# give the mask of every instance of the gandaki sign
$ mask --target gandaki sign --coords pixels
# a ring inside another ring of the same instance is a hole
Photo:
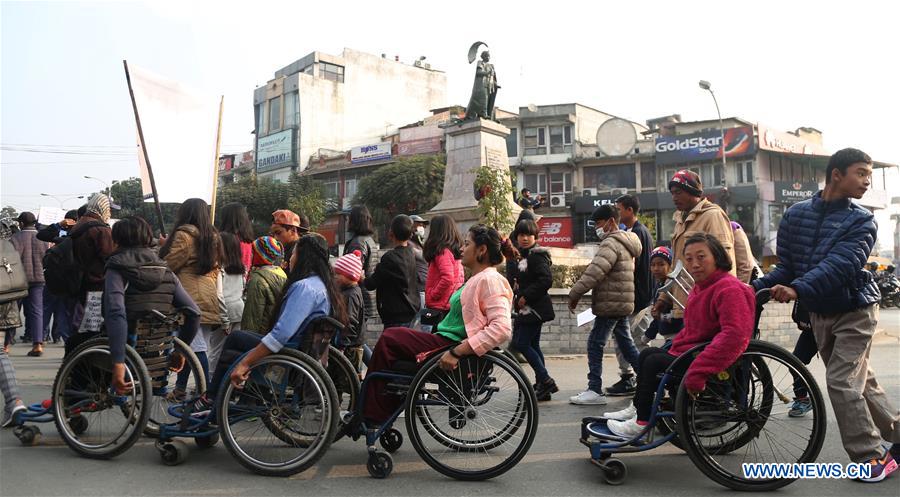
[[[756,152],[752,126],[725,129],[723,146],[720,130],[709,130],[697,133],[672,136],[662,136],[657,139],[655,145],[656,156],[655,160],[657,165],[661,165],[692,162],[721,158],[723,150],[727,157],[747,156]]]
[[[294,129],[289,129],[275,134],[263,137],[258,139],[256,156],[257,171],[264,171],[276,168],[281,166],[293,164],[294,160]]]

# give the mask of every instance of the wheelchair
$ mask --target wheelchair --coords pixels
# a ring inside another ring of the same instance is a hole
[[[342,418],[342,432],[354,440],[364,437],[368,452],[367,469],[372,477],[381,479],[390,475],[394,466],[391,455],[403,445],[403,434],[393,426],[401,413],[405,413],[406,431],[416,452],[430,467],[446,476],[460,480],[481,481],[501,475],[516,465],[525,455],[534,441],[538,425],[538,407],[533,387],[517,362],[506,351],[494,350],[480,357],[464,356],[455,371],[447,372],[439,368],[440,357],[449,347],[432,352],[421,364],[411,361],[397,361],[391,370],[369,373],[360,385],[354,369],[342,370],[343,378],[334,381],[357,386],[359,394],[348,407],[352,410]],[[386,380],[386,388],[378,394],[402,396],[405,400],[381,427],[370,429],[364,421],[363,414],[367,383],[376,379]],[[378,442],[385,452],[377,450]]]
[[[582,419],[581,442],[590,448],[591,462],[602,469],[606,483],[617,486],[627,478],[627,467],[614,454],[648,451],[669,442],[686,451],[694,465],[710,479],[730,489],[744,491],[770,491],[789,484],[795,479],[781,478],[747,478],[742,465],[749,463],[810,463],[815,461],[824,443],[827,423],[825,403],[815,379],[800,361],[785,349],[758,339],[761,313],[770,296],[768,289],[757,292],[756,321],[753,338],[746,350],[733,365],[708,379],[706,389],[692,400],[681,380],[690,363],[708,344],[701,344],[684,353],[662,374],[647,427],[634,438],[626,439],[611,433],[602,418],[589,417]],[[793,390],[798,384],[807,389],[812,408],[808,417],[792,418],[787,416]],[[674,395],[664,400],[667,390]]]
[[[101,335],[86,340],[68,353],[53,383],[51,399],[29,406],[27,411],[19,415],[14,433],[24,445],[32,445],[40,441],[41,433],[39,427],[25,424],[29,422],[53,422],[65,443],[78,454],[88,458],[105,459],[115,457],[130,448],[143,433],[152,435],[165,420],[165,406],[170,402],[175,373],[169,371],[168,360],[173,351],[179,351],[186,360],[185,367],[191,370],[190,388],[199,393],[205,392],[206,384],[205,375],[197,358],[188,345],[175,337],[180,318],[176,315],[167,316],[157,311],[152,311],[137,320],[129,333],[125,357],[126,381],[133,383],[133,390],[124,394],[118,394],[111,388],[112,368],[108,338]]]
[[[340,400],[334,384],[325,369],[331,350],[329,346],[332,339],[343,327],[337,320],[323,315],[311,321],[299,342],[290,342],[279,352],[266,357],[251,366],[248,378],[242,388],[235,388],[228,379],[232,370],[246,354],[236,354],[216,397],[216,402],[209,413],[197,415],[190,412],[190,400],[169,407],[168,414],[177,421],[160,424],[156,447],[164,464],[172,466],[183,463],[189,454],[187,444],[174,438],[192,438],[200,449],[212,447],[220,440],[241,465],[258,474],[268,476],[288,476],[304,471],[316,463],[328,449],[338,433]]]

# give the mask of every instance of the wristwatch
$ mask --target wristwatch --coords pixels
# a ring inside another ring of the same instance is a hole
[[[461,359],[462,357],[461,355],[457,354],[455,350],[455,346],[448,350],[451,355],[452,356],[458,359]]]

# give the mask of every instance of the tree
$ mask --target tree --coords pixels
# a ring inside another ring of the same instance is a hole
[[[651,235],[651,239],[655,241],[659,239],[656,232],[656,218],[653,214],[649,215],[641,213],[638,213],[637,217],[639,222],[645,226],[646,226]]]
[[[363,178],[359,184],[357,194],[354,199],[354,204],[362,204],[369,208],[376,226],[386,226],[395,215],[421,213],[433,208],[441,199],[444,181],[446,156],[442,155],[418,155],[398,158],[395,163],[383,167]]]
[[[133,215],[143,217],[157,232],[159,223],[158,217],[154,203],[144,201],[140,178],[133,177],[120,181],[114,181],[110,188],[110,194],[114,203],[120,206],[121,210],[111,212],[113,218],[121,218]],[[163,221],[167,231],[171,228],[174,223],[176,214],[180,203],[162,203],[161,208],[163,216]]]
[[[257,235],[268,232],[273,212],[280,209],[288,209],[308,217],[313,228],[324,220],[325,214],[324,192],[321,183],[305,176],[294,173],[287,183],[276,182],[269,179],[258,179],[255,174],[220,187],[217,192],[217,210],[228,203],[237,202],[246,206]]]
[[[514,221],[512,211],[512,205],[509,199],[513,191],[509,171],[485,166],[474,169],[476,175],[475,184],[476,198],[478,202],[477,210],[479,214],[480,223],[493,227],[502,233],[508,233],[512,230]]]
[[[0,219],[5,218],[10,218],[14,219],[18,217],[18,213],[15,207],[7,205],[0,209]]]

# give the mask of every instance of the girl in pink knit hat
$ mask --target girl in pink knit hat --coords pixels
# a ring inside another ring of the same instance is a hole
[[[334,264],[335,281],[339,287],[345,300],[349,322],[346,332],[341,338],[340,344],[345,355],[356,368],[357,372],[361,371],[366,330],[365,309],[362,290],[358,284],[363,272],[361,251],[355,250],[338,258]]]

